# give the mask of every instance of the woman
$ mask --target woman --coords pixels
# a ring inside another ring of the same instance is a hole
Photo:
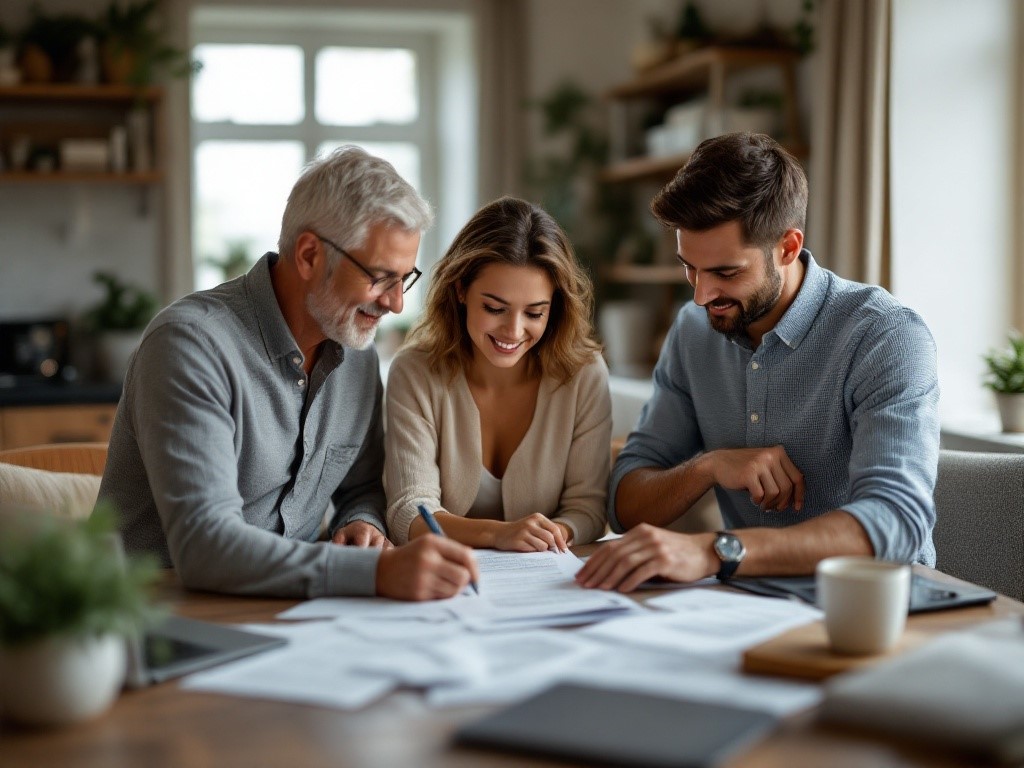
[[[518,551],[544,551],[592,541],[604,534],[611,426],[611,408],[606,369],[590,323],[592,288],[563,232],[547,213],[526,201],[505,197],[486,205],[466,224],[435,269],[424,314],[390,367],[386,396],[387,413],[385,483],[388,500],[387,521],[391,538],[399,544],[428,532],[427,524],[417,513],[420,504],[433,513],[447,536],[470,546]]]

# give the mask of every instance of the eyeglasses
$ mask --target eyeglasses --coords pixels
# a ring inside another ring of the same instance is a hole
[[[422,274],[415,266],[412,271],[402,276],[392,274],[379,277],[375,275],[349,253],[331,241],[314,232],[317,238],[331,247],[358,267],[370,280],[369,288],[376,295],[382,295],[392,290],[401,283],[403,294],[408,292]]]

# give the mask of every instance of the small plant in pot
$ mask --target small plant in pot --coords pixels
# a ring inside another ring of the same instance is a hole
[[[0,530],[0,680],[0,714],[29,725],[59,725],[95,716],[107,709],[122,686],[126,667],[125,636],[142,630],[161,615],[150,603],[149,591],[158,571],[154,562],[146,560],[124,560],[116,540],[114,512],[108,507],[100,507],[86,520],[69,521],[53,515],[4,513]]]
[[[123,2],[112,0],[98,21],[102,39],[101,54],[105,76],[108,82],[127,84],[140,87],[152,84],[162,75],[184,77],[198,70],[199,64],[190,60],[186,52],[167,43],[165,32],[159,25],[159,10],[162,0],[140,0],[136,2]]]
[[[997,350],[991,350],[983,356],[988,368],[985,385],[994,391],[999,409],[1003,432],[1024,432],[1024,336],[1012,330],[1008,336],[1009,347]]]
[[[102,285],[105,291],[105,297],[87,313],[85,318],[89,328],[96,337],[98,348],[99,367],[103,375],[111,381],[122,381],[127,370],[129,359],[140,341],[143,331],[156,312],[157,300],[153,294],[139,287],[125,283],[116,274],[100,271],[94,274],[94,281]]]

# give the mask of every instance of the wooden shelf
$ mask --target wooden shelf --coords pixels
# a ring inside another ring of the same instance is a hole
[[[25,171],[0,172],[0,184],[13,183],[53,184],[72,183],[87,183],[139,185],[157,184],[163,181],[164,176],[161,171],[120,173],[97,171],[59,171],[47,172]]]
[[[773,64],[784,64],[795,63],[799,58],[799,53],[793,49],[773,48],[756,48],[711,46],[694,51],[655,67],[607,91],[605,97],[611,99],[623,99],[657,95],[664,93],[706,88],[711,68],[718,67],[724,72]]]
[[[155,102],[161,99],[163,94],[162,88],[157,86],[137,87],[121,85],[84,85],[69,83],[55,83],[51,84],[31,84],[12,86],[0,86],[0,100],[9,101],[44,102],[50,101],[66,103],[70,101],[85,103],[128,103],[135,101]]]
[[[601,171],[599,178],[602,182],[613,183],[640,181],[647,179],[668,181],[685,164],[689,157],[689,153],[662,157],[637,157],[611,164]],[[809,156],[807,145],[782,142],[784,148],[800,160]]]
[[[670,284],[674,283],[683,284],[687,282],[682,265],[665,264],[659,265],[611,264],[603,267],[601,273],[604,281],[623,284]]]

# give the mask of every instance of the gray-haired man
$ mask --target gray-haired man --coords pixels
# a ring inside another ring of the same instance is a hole
[[[114,501],[122,516],[121,531],[128,551],[150,551],[175,568],[185,586],[225,592],[305,597],[345,594],[378,594],[410,600],[454,596],[477,574],[468,548],[436,537],[395,549],[384,534],[382,391],[377,356],[371,344],[381,316],[403,309],[403,294],[420,274],[414,265],[422,232],[433,222],[429,206],[387,163],[352,146],[310,163],[291,191],[283,218],[278,254],[268,253],[244,277],[176,301],[150,324],[128,372],[113,431],[100,497]],[[330,524],[331,542],[316,542],[321,522],[331,500],[337,510]]]

